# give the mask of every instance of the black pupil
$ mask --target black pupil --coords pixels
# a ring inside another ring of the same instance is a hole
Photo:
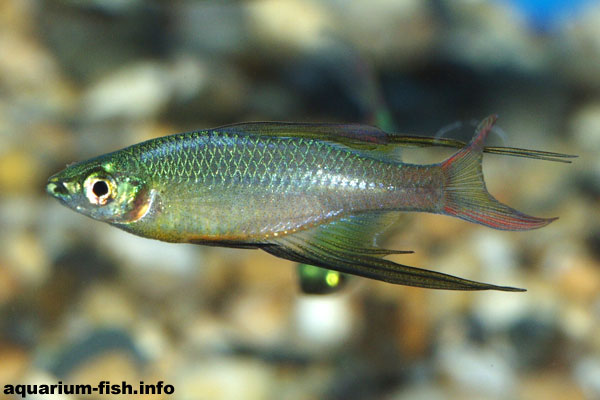
[[[93,184],[92,191],[95,196],[100,197],[104,196],[105,195],[109,192],[109,188],[107,183],[104,181],[98,181]]]

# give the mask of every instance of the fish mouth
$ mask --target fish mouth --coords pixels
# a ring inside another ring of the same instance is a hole
[[[75,194],[78,189],[79,184],[75,183],[66,181],[56,177],[51,177],[48,181],[46,187],[46,192],[52,196],[60,200],[67,200],[71,196]]]
[[[49,180],[46,186],[46,192],[52,196],[54,197],[61,198],[66,196],[70,194],[67,188],[64,184],[65,183],[57,180]]]

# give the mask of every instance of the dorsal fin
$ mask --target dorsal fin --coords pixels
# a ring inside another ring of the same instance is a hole
[[[482,151],[487,153],[534,159],[557,162],[567,163],[571,163],[570,158],[575,158],[578,156],[559,153],[519,148],[486,146]],[[459,149],[465,147],[467,143],[459,140],[446,138],[436,138],[416,136],[409,136],[388,134],[388,141],[394,145],[405,147],[442,147],[455,148]]]
[[[462,148],[466,143],[455,139],[435,138],[388,133],[376,127],[362,124],[310,123],[279,122],[250,122],[222,126],[214,129],[216,131],[255,135],[287,137],[300,137],[327,141],[344,145],[354,149],[371,151],[371,155],[379,154],[383,158],[395,158],[391,154],[396,147],[439,147]],[[527,149],[506,147],[484,147],[483,152],[557,162],[570,163],[568,159],[578,157],[573,155]]]
[[[346,145],[353,148],[368,150],[377,149],[379,146],[388,144],[388,134],[382,130],[373,126],[358,124],[312,123],[276,122],[250,122],[227,125],[214,129],[216,131],[268,136],[293,137],[300,137],[318,140],[323,140]]]

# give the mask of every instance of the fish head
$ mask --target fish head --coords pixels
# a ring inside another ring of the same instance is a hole
[[[137,221],[148,211],[150,200],[148,186],[144,180],[131,174],[129,166],[120,165],[108,155],[102,157],[71,165],[49,178],[46,187],[47,192],[66,206],[80,213],[97,220],[112,223],[125,223]]]

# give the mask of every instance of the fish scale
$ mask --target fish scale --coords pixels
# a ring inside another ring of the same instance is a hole
[[[497,229],[522,230],[540,228],[554,219],[531,217],[500,203],[487,192],[481,170],[483,151],[562,162],[571,156],[532,150],[507,148],[487,148],[482,144],[496,118],[490,117],[481,122],[472,141],[442,163],[423,165],[401,163],[389,155],[394,146],[406,144],[457,146],[457,141],[402,136],[386,133],[371,127],[352,125],[271,123],[250,123],[168,136],[148,141],[71,166],[49,179],[46,191],[76,211],[140,236],[167,241],[262,249],[283,258],[393,283],[440,289],[471,290],[493,289],[514,291],[519,289],[486,284],[407,266],[384,260],[383,256],[400,252],[378,248],[377,240],[401,212],[414,211],[444,214]]]
[[[155,148],[139,147],[138,157],[143,161],[153,180],[152,187],[158,191],[165,210],[159,216],[167,226],[182,225],[180,213],[170,213],[171,208],[177,210],[182,197],[187,204],[186,220],[202,220],[205,225],[211,227],[206,236],[217,235],[236,235],[235,230],[243,227],[245,236],[275,234],[279,226],[288,229],[301,229],[306,220],[310,220],[312,224],[343,208],[357,209],[374,204],[365,199],[364,191],[369,188],[360,189],[355,182],[374,180],[374,159],[353,157],[353,152],[317,141],[300,138],[293,138],[263,141],[258,138],[223,132],[208,132],[197,134],[183,134],[167,140],[153,142]],[[282,208],[293,214],[298,214],[298,207],[284,203],[294,200],[304,208],[316,211],[320,214],[313,218],[293,218],[287,221],[270,221],[257,199],[263,192],[267,194],[270,202],[282,204]],[[221,224],[216,219],[208,223],[206,217],[194,217],[193,210],[197,210],[198,214],[212,213],[205,205],[219,203],[230,211],[230,217],[217,212]],[[318,161],[322,165],[335,165],[326,174],[319,187],[313,187],[311,176]],[[233,203],[240,201],[240,196],[230,193],[222,193],[218,187],[228,190],[235,189],[248,200],[248,206],[244,208],[245,216],[234,211]],[[330,190],[347,192],[345,201],[332,201],[325,193]],[[183,171],[193,169],[195,178],[190,188],[189,183],[178,179]],[[395,179],[388,168],[383,168],[378,172],[379,178]],[[316,201],[321,207],[317,210],[309,204]],[[195,167],[189,160],[195,160],[202,168]],[[209,194],[203,188],[210,185],[213,189]],[[260,187],[266,181],[268,187]],[[239,224],[231,223],[234,218]]]

